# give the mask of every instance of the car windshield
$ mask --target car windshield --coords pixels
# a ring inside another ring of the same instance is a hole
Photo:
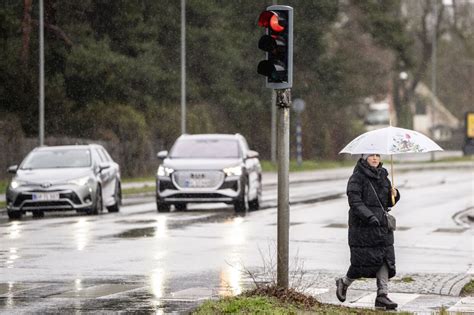
[[[24,162],[22,164],[20,168],[23,169],[35,169],[58,168],[65,168],[88,167],[91,165],[91,157],[90,150],[86,149],[66,149],[62,150],[45,150],[35,151],[28,155]]]
[[[239,158],[240,153],[237,140],[219,139],[180,139],[173,147],[169,157],[174,158]]]

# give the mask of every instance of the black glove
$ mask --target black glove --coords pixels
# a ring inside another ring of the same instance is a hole
[[[369,225],[376,227],[380,226],[380,222],[379,221],[375,216],[371,216],[369,219]]]

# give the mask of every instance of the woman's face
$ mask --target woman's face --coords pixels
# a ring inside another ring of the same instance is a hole
[[[372,154],[374,155],[370,155],[367,159],[368,164],[373,167],[378,167],[378,166],[380,163],[381,159],[379,154]]]

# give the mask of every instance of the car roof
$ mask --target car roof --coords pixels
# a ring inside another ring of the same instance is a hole
[[[184,134],[179,137],[179,140],[183,138],[188,139],[238,139],[242,137],[240,134]]]
[[[102,146],[101,145],[93,144],[88,144],[86,145],[70,145],[50,146],[45,146],[37,147],[33,150],[38,151],[43,151],[60,150],[71,149],[69,150],[80,149],[100,148],[102,148]]]

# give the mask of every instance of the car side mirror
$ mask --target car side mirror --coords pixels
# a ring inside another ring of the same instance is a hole
[[[168,151],[164,150],[165,151],[160,151],[157,153],[157,157],[158,159],[163,160],[168,156]]]
[[[11,174],[15,174],[17,173],[18,165],[13,165],[9,167],[8,166],[7,172]]]
[[[247,153],[247,158],[257,158],[259,157],[259,153],[258,152],[253,150],[249,150]]]
[[[111,167],[111,165],[110,164],[105,162],[101,162],[99,165],[99,170],[100,172]]]

